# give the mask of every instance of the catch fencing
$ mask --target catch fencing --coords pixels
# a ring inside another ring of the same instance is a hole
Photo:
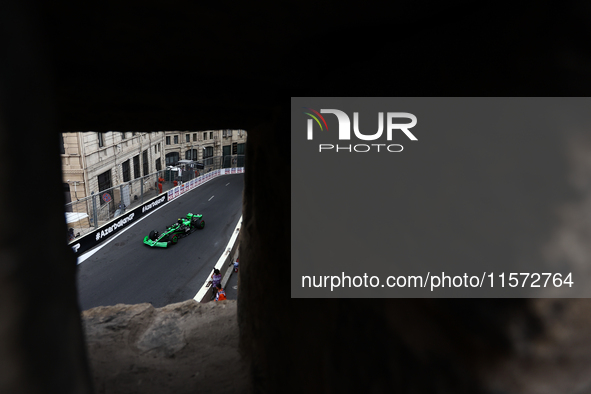
[[[181,164],[176,167],[161,170],[101,191],[97,193],[92,192],[91,196],[66,204],[65,212],[68,229],[68,241],[73,242],[78,238],[94,231],[108,222],[130,211],[156,196],[184,183],[215,170],[233,168],[244,168],[244,155],[227,155],[207,158],[200,162],[204,168],[198,168],[197,163],[192,164]]]

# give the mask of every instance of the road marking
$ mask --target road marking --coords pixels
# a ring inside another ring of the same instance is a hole
[[[212,201],[210,200],[214,198],[214,197],[213,195],[208,201]]]
[[[138,223],[158,210],[170,203],[172,201],[167,201],[166,203],[156,208],[151,212],[145,215],[122,230],[118,232],[110,238],[99,245],[90,250],[83,253],[77,257],[77,266],[83,262],[115,239]],[[179,199],[185,196],[190,194],[186,193],[178,197]],[[203,183],[205,183],[216,178],[213,178]],[[214,196],[209,199],[211,200]]]
[[[243,217],[241,216],[238,221],[234,231],[227,245],[226,249],[231,250],[237,240],[242,223]],[[209,279],[207,279],[203,286],[199,290],[194,299],[198,302],[202,302],[204,297],[209,289],[206,285]],[[214,267],[221,270],[226,262],[230,256],[227,256],[225,252],[220,257]],[[226,285],[228,280],[225,275],[222,279],[222,288]],[[229,259],[228,269],[226,272],[226,274],[232,270],[231,261]],[[214,274],[213,268],[207,278],[209,278]]]
[[[77,266],[83,262],[104,247],[114,240],[119,236],[147,217],[168,204],[168,202],[156,208],[151,212],[143,216],[136,221],[131,224],[127,227],[120,231],[109,239],[105,241],[100,245],[91,250],[84,253],[77,258]]]
[[[231,183],[228,183],[224,186],[227,186]]]

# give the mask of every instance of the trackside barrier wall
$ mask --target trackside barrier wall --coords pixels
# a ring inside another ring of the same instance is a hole
[[[171,189],[153,198],[147,202],[132,210],[128,211],[107,223],[96,230],[76,239],[69,243],[75,255],[78,256],[102,243],[126,228],[132,225],[145,215],[190,191],[215,178],[222,175],[226,175],[244,173],[244,167],[214,170]]]
[[[229,269],[232,269],[234,261],[238,251],[240,231],[242,226],[242,216],[241,216],[230,240],[225,250],[214,267],[220,270],[224,277],[222,281],[222,288],[225,288],[225,285],[229,277],[226,273]],[[208,302],[211,300],[213,292],[213,288],[211,284],[211,277],[214,271],[212,269],[204,284],[194,298],[198,302]]]
[[[176,168],[169,167],[122,183],[99,192],[93,191],[90,196],[78,199],[77,194],[77,186],[82,193],[85,186],[80,186],[78,182],[74,182],[74,193],[72,197],[77,200],[64,205],[66,219],[68,227],[68,237],[78,238],[96,230],[113,219],[124,215],[156,196],[173,188],[178,184],[185,183],[211,171],[223,169],[228,170],[232,168],[243,167],[245,163],[243,155],[207,157],[202,163],[197,162],[189,163],[177,163]]]

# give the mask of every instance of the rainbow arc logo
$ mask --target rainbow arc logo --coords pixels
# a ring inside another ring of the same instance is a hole
[[[328,130],[327,124],[321,113],[327,113],[335,115],[339,124],[337,137],[339,141],[350,141],[352,136],[351,129],[352,127],[355,139],[363,141],[375,141],[381,138],[384,133],[387,141],[392,141],[395,130],[402,132],[412,141],[418,141],[410,129],[417,125],[417,117],[411,113],[403,112],[378,112],[378,128],[377,132],[370,134],[362,133],[359,129],[359,112],[353,112],[353,123],[345,112],[337,109],[320,109],[320,112],[308,107],[301,107],[306,111],[302,112],[310,117],[307,121],[307,140],[313,140],[313,125],[315,121],[322,131]],[[336,151],[343,150],[351,152],[359,152],[363,153],[368,152],[374,148],[378,153],[382,147],[389,152],[402,152],[403,146],[399,144],[386,144],[374,143],[372,144],[361,144],[341,146],[332,144],[319,144],[319,151],[335,149]],[[397,119],[406,119],[410,123],[396,123]]]
[[[328,127],[324,118],[321,114],[313,109],[306,107],[301,107],[303,108],[313,112],[321,119],[325,126],[328,132]],[[318,124],[320,126],[321,130],[322,131],[324,130],[323,129],[322,125],[317,117],[312,114],[308,112],[304,112],[304,114],[306,114],[313,118]],[[311,139],[312,129],[311,125],[309,125],[308,130],[308,135],[309,139]],[[309,123],[312,122],[310,118]]]

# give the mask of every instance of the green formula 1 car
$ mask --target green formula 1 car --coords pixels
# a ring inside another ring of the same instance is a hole
[[[202,218],[202,214],[196,214],[188,213],[185,218],[179,218],[177,222],[167,227],[161,234],[156,230],[151,231],[149,235],[144,238],[143,242],[151,247],[167,247],[172,244],[176,244],[180,238],[184,237],[198,229],[203,229],[205,225],[205,222]]]

